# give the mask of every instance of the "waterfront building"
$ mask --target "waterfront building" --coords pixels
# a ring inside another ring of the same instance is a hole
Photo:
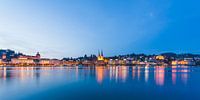
[[[177,61],[172,61],[172,63],[170,64],[175,65],[191,65],[189,66],[195,65],[195,62],[191,60],[177,60],[179,61],[175,60]]]
[[[159,56],[156,56],[156,60],[164,60],[165,58],[165,57],[161,55],[157,55]]]
[[[79,64],[79,61],[69,60],[67,61],[62,61],[62,65],[66,66],[77,65]]]
[[[39,51],[36,55],[36,56],[22,55],[18,55],[20,56],[16,58],[12,58],[11,61],[11,65],[18,66],[26,66],[37,65],[39,61],[40,57]]]
[[[109,59],[108,64],[110,65],[114,65],[114,63],[113,59]]]
[[[39,65],[44,66],[58,66],[62,65],[62,61],[61,61],[57,59],[46,59],[44,58],[39,60]]]
[[[108,63],[108,59],[105,59],[103,53],[103,51],[99,52],[98,53],[97,62],[96,60],[95,65],[106,65]],[[93,62],[93,61],[92,60],[92,62]]]
[[[125,65],[126,63],[126,59],[121,59],[123,60],[118,60],[120,65]]]
[[[109,66],[110,65],[119,65],[118,59],[113,59],[115,60],[111,59],[108,61]]]
[[[99,52],[98,51],[98,55],[97,60],[99,61],[103,61],[104,60],[103,51]]]
[[[132,60],[124,59],[114,59],[116,60],[110,59],[108,62],[109,65],[132,65],[132,63],[133,65]]]
[[[133,65],[138,64],[139,64],[139,61],[131,60],[133,61],[131,61]]]
[[[44,59],[40,59],[39,64],[40,65],[46,66],[50,65],[50,59],[48,59],[42,58]]]
[[[50,65],[56,66],[60,66],[62,63],[60,60],[56,59],[50,59],[49,62]]]
[[[35,65],[35,63],[33,59],[25,58],[26,57],[21,57],[19,58],[15,58],[11,59],[11,63],[15,65],[22,65],[20,66],[27,65]]]
[[[200,61],[200,57],[194,57],[194,60],[199,61]]]
[[[0,66],[3,66],[4,64],[3,60],[1,58],[0,60]]]
[[[81,62],[83,65],[87,65],[87,66],[91,65],[95,65],[94,61],[86,60],[85,60]]]

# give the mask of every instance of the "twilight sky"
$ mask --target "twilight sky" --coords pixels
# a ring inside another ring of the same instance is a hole
[[[38,50],[43,57],[57,58],[68,57],[74,57],[81,56],[85,54],[96,54],[99,49],[104,50],[105,55],[109,56],[121,54],[136,53],[146,53],[150,54],[154,53],[171,52],[183,53],[187,52],[194,53],[200,53],[200,1],[198,0],[0,0],[0,48],[5,49],[10,49],[27,54],[35,54]]]

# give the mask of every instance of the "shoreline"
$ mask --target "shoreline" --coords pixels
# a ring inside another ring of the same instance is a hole
[[[200,66],[200,65],[49,65],[47,66],[41,65],[29,66],[31,65],[27,66],[21,66],[17,65],[19,66],[14,65],[16,66],[8,65],[10,66],[6,65],[8,66],[0,66],[0,68],[7,67],[11,67],[9,68],[14,67],[75,67],[79,66],[86,67],[97,67],[101,66],[102,68],[102,66],[107,67],[118,67],[122,66],[133,67],[156,67],[156,66],[160,67],[164,67],[177,66],[189,66],[190,67],[191,66],[196,67]]]

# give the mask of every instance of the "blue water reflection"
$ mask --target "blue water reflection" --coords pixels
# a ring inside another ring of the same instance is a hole
[[[156,66],[152,67],[146,66],[112,66],[108,67],[102,66],[90,67],[79,66],[75,67],[0,67],[0,99],[5,100],[13,100],[18,99],[22,100],[41,99],[39,100],[48,99],[80,99],[93,100],[95,99],[100,100],[104,99],[105,100],[111,99],[122,100],[126,99],[127,100],[140,99],[144,100],[151,99],[158,100],[162,99],[167,100],[174,100],[179,99],[186,100],[192,98],[197,100],[200,99],[199,92],[200,94],[200,67],[176,66],[164,67],[166,66]]]

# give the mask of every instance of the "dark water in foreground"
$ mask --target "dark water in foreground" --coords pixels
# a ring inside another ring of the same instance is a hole
[[[29,67],[31,68],[23,67],[18,67],[16,68],[12,67],[8,68],[4,67],[0,68],[0,100],[33,100],[37,99],[42,100],[49,100],[53,99],[60,100],[124,100],[162,100],[190,100],[188,99],[196,100],[200,100],[200,67],[189,67],[185,66],[179,67],[174,66],[172,67],[129,67],[125,66],[111,67],[86,67],[80,66],[78,67]]]

